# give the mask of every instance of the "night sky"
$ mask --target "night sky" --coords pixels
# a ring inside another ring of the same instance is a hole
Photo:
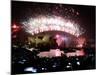
[[[12,1],[12,2],[12,24],[12,26],[14,22],[15,23],[18,25],[21,25],[21,22],[28,20],[31,17],[37,17],[39,15],[47,15],[51,16],[54,15],[63,17],[65,19],[69,19],[75,22],[79,23],[79,24],[85,31],[85,33],[81,36],[85,36],[87,38],[91,39],[95,39],[95,32],[96,34],[95,28],[96,24],[95,23],[95,6],[91,6],[75,5],[63,4],[47,3],[30,2]]]

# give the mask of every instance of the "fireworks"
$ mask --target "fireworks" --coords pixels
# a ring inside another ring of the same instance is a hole
[[[77,47],[83,47],[83,46],[86,41],[86,39],[82,37],[81,37],[76,40],[78,44]]]
[[[67,20],[61,17],[55,16],[39,16],[35,18],[30,18],[29,20],[22,22],[23,26],[23,27],[25,30],[27,32],[33,35],[36,34],[41,33],[39,32],[51,31],[55,30],[56,31],[63,31],[73,35],[77,37],[85,32],[83,30],[80,26],[80,25],[77,24],[69,20]]]

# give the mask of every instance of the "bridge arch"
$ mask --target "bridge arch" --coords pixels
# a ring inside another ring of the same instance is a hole
[[[25,30],[27,32],[33,35],[36,34],[47,31],[62,31],[68,33],[77,37],[84,33],[84,32],[83,28],[79,27],[81,26],[69,20],[67,20],[61,17],[55,16],[39,16],[35,18],[31,18],[27,21],[25,21],[22,23]]]

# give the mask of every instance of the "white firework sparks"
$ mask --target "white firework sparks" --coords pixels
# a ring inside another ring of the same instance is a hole
[[[83,33],[84,33],[83,29],[77,24],[74,24],[76,23],[69,21],[71,20],[66,20],[61,17],[53,16],[39,16],[35,18],[30,18],[28,21],[22,22],[24,28],[26,32],[27,32],[33,35],[36,34],[40,33],[41,32],[50,31],[54,30],[59,31],[63,31],[71,34],[77,37]]]

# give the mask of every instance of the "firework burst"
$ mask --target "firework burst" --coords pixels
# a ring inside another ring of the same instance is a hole
[[[23,26],[23,27],[25,30],[27,32],[33,35],[36,34],[41,33],[39,32],[52,31],[54,30],[59,31],[63,31],[78,37],[80,35],[84,33],[83,29],[80,27],[81,26],[69,20],[65,20],[64,18],[56,16],[39,16],[35,18],[30,18],[29,20],[22,22]]]

